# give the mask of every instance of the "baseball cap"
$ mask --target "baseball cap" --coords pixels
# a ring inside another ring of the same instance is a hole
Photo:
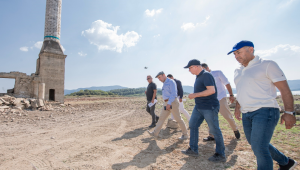
[[[193,65],[201,65],[199,60],[195,59],[191,60],[190,60],[187,66],[186,66],[183,68],[188,68]]]
[[[244,40],[242,41],[241,41],[235,45],[231,51],[226,55],[228,55],[237,50],[238,50],[243,47],[247,46],[254,47],[254,44],[250,41]]]
[[[155,78],[157,78],[159,75],[163,75],[165,73],[162,71],[158,73]]]

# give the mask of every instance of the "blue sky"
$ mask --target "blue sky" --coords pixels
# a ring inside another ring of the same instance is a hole
[[[289,80],[300,79],[299,69],[300,57],[300,10],[300,0],[255,0],[251,1],[241,0],[196,0],[184,1],[178,0],[150,1],[116,0],[112,1],[80,0],[62,0],[61,42],[66,56],[65,89],[72,89],[95,86],[119,85],[134,88],[147,86],[146,75],[154,76],[160,71],[173,74],[175,78],[181,80],[183,84],[193,86],[195,78],[187,69],[183,69],[190,59],[197,59],[208,64],[212,70],[222,70],[234,88],[233,73],[238,64],[233,55],[226,55],[239,40],[251,40],[255,46],[256,54],[264,58],[275,60],[285,73]],[[2,40],[0,44],[0,72],[20,71],[28,74],[35,73],[36,63],[44,34],[44,27],[46,0],[23,0],[5,1],[1,0],[0,5],[0,29]],[[14,80],[0,79],[0,92],[6,91],[7,88],[13,88]],[[154,79],[159,88],[163,85],[158,80]]]

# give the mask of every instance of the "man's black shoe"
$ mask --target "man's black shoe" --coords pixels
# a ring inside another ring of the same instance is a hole
[[[219,155],[221,154],[216,153],[208,159],[209,161],[214,162],[226,162],[226,157],[224,156]]]
[[[152,124],[149,126],[149,128],[153,128],[157,125],[153,124]]]
[[[191,156],[193,156],[198,157],[199,155],[200,154],[195,152],[190,148],[186,149],[188,150],[182,150],[181,152],[186,155]]]
[[[279,170],[292,170],[296,167],[297,163],[296,161],[290,158],[289,157],[289,161],[288,164],[284,166],[280,165],[278,166],[280,167]]]
[[[234,131],[235,137],[238,139],[240,139],[240,134],[238,130],[236,131]]]
[[[158,122],[159,118],[160,117],[156,116],[156,124]]]
[[[214,138],[210,136],[206,137],[208,138],[203,138],[203,141],[214,141]]]

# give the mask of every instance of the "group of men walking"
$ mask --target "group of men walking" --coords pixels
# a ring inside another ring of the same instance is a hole
[[[253,151],[257,159],[257,170],[273,170],[273,160],[277,161],[280,170],[293,169],[298,163],[294,160],[287,157],[270,143],[274,130],[280,117],[279,106],[276,100],[276,86],[281,93],[285,109],[284,113],[281,117],[281,122],[285,122],[286,128],[289,129],[293,127],[296,122],[293,97],[288,85],[284,74],[275,61],[266,60],[254,55],[254,44],[250,41],[241,41],[235,45],[228,55],[234,53],[236,60],[242,65],[235,70],[234,77],[237,92],[236,99],[236,106],[234,114],[237,120],[242,120],[245,136]],[[195,100],[195,106],[191,115],[184,109],[182,101],[183,93],[181,82],[175,79],[170,75],[166,76],[163,72],[159,72],[156,77],[163,83],[162,92],[164,103],[159,117],[155,115],[155,103],[157,89],[150,76],[146,76],[149,84],[145,92],[147,96],[147,111],[152,117],[152,123],[149,127],[154,127],[153,131],[147,131],[152,137],[159,138],[159,134],[164,122],[172,112],[172,118],[175,119],[182,131],[182,135],[178,140],[184,140],[188,139],[188,130],[180,114],[181,111],[189,121],[190,137],[189,148],[181,153],[191,156],[199,156],[198,148],[199,128],[204,120],[207,122],[209,129],[209,137],[202,139],[205,141],[215,141],[216,145],[215,154],[211,156],[208,160],[214,162],[226,162],[225,148],[223,136],[219,126],[218,115],[219,111],[230,125],[236,138],[239,139],[240,135],[238,128],[228,106],[225,87],[229,93],[229,99],[232,104],[235,100],[230,84],[228,80],[221,71],[211,71],[207,64],[203,63],[201,64],[199,60],[193,59],[183,68],[188,68],[191,73],[196,76],[194,87],[194,93],[189,94],[187,98]],[[149,103],[154,104],[150,108]]]

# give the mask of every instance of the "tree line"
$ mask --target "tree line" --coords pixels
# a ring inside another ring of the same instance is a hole
[[[110,96],[117,95],[111,92],[108,92],[100,90],[89,90],[85,89],[87,90],[81,90],[77,92],[72,93],[65,96]]]
[[[70,94],[66,95],[67,96],[129,96],[145,96],[145,94],[146,88],[128,88],[124,89],[117,89],[108,91],[96,90],[81,90],[77,92],[74,92]],[[157,95],[162,95],[162,90],[160,89],[157,90]],[[187,93],[183,92],[185,93],[183,94],[189,94]]]
[[[144,93],[146,90],[146,88],[129,88],[125,89],[118,89],[108,91],[118,95],[125,96],[145,96],[145,93]],[[162,90],[157,90],[157,95],[162,95]]]

